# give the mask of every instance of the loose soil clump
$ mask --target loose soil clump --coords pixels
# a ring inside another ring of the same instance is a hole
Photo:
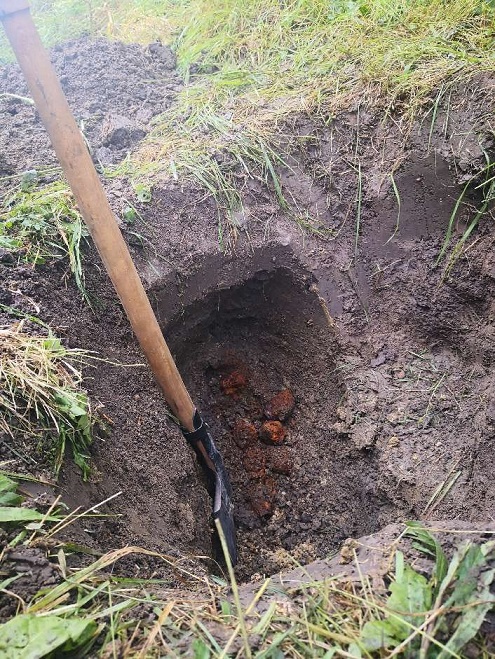
[[[451,92],[449,110],[438,108],[437,126],[416,125],[407,139],[396,123],[385,124],[361,112],[359,217],[356,208],[357,173],[346,162],[356,143],[355,112],[336,117],[330,134],[307,118],[294,125],[295,134],[317,136],[319,148],[291,152],[291,167],[280,171],[283,187],[298,206],[319,219],[318,234],[306,231],[275,203],[273,193],[254,179],[243,190],[245,225],[227,251],[217,244],[217,206],[199,190],[170,180],[155,184],[151,204],[136,198],[126,178],[104,179],[110,201],[118,217],[131,198],[142,218],[131,230],[123,229],[161,323],[190,391],[210,424],[233,481],[240,550],[238,573],[241,579],[327,556],[347,537],[372,533],[387,524],[409,518],[462,520],[483,523],[495,514],[495,488],[493,484],[493,339],[495,271],[492,254],[495,233],[489,221],[478,226],[475,240],[446,279],[442,267],[433,267],[466,175],[481,170],[482,149],[494,150],[482,119],[488,115],[493,80],[472,80],[469,105],[464,102],[466,89]],[[86,369],[88,390],[108,429],[93,447],[94,474],[86,485],[68,461],[59,484],[66,503],[90,506],[120,491],[106,509],[119,517],[89,520],[78,532],[78,541],[102,550],[129,543],[169,553],[210,556],[210,505],[195,460],[167,412],[91,245],[84,256],[87,286],[96,301],[92,310],[81,299],[62,261],[32,269],[7,252],[0,255],[1,300],[16,309],[37,314],[71,345],[95,350],[106,359]],[[53,57],[72,108],[84,124],[97,164],[117,163],[149,132],[153,116],[169,107],[182,83],[153,49],[81,40],[54,50]],[[0,100],[0,168],[9,176],[56,163],[34,108]],[[19,72],[12,65],[0,72],[0,92],[26,95]],[[479,134],[478,146],[457,138],[475,128]],[[401,199],[399,224],[396,192],[389,183],[391,170]],[[4,447],[4,455],[22,469],[28,468]],[[3,192],[12,188],[17,178],[1,180]],[[460,231],[470,212],[467,205],[460,217]],[[131,569],[147,571],[141,559]]]

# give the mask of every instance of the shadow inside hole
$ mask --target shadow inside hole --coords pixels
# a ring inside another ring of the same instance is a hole
[[[242,284],[215,291],[189,305],[181,316],[174,319],[167,328],[167,336],[181,373],[195,401],[209,424],[232,481],[240,558],[239,572],[242,579],[259,572],[273,573],[295,561],[305,562],[324,555],[347,537],[373,532],[382,524],[384,512],[393,515],[390,505],[380,493],[372,454],[357,450],[333,430],[337,407],[344,393],[336,367],[338,344],[310,275],[281,267],[271,272],[261,271]],[[280,445],[274,443],[275,436],[266,432],[267,421],[276,421],[284,438]],[[284,396],[295,401],[285,410],[273,410]]]

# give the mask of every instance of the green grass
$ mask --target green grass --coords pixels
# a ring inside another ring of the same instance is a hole
[[[436,90],[447,79],[464,80],[476,72],[495,70],[495,44],[493,36],[494,7],[484,2],[461,0],[449,4],[448,12],[442,0],[393,2],[380,0],[329,3],[325,0],[297,1],[281,3],[277,0],[260,0],[206,3],[202,0],[192,0],[170,6],[170,19],[180,30],[174,40],[180,68],[188,84],[179,96],[178,105],[156,122],[156,127],[135,160],[137,167],[152,164],[160,174],[193,178],[214,194],[235,235],[237,228],[232,220],[242,203],[235,180],[239,173],[256,178],[269,185],[284,209],[288,206],[275,169],[304,143],[304,139],[288,138],[290,121],[301,116],[310,116],[317,126],[324,127],[342,110],[358,110],[362,105],[383,117],[390,113],[411,122],[423,108],[431,106],[437,97]],[[292,207],[292,216],[297,217],[301,211]]]
[[[92,431],[94,423],[87,395],[81,385],[82,377],[78,365],[89,358],[89,354],[81,350],[65,348],[59,339],[49,331],[42,335],[24,329],[27,318],[17,323],[0,328],[0,430],[8,436],[7,442],[18,453],[15,448],[21,440],[27,440],[31,448],[38,446],[38,453],[51,464],[56,475],[61,467],[67,444],[71,446],[74,461],[80,468],[85,478],[89,475],[88,449],[92,441]]]
[[[160,36],[167,37],[171,31],[171,26],[166,14],[166,6],[163,0],[103,0],[98,1],[88,0],[31,0],[30,4],[37,28],[45,45],[49,46],[84,35],[98,36],[136,42],[146,43]],[[13,54],[1,30],[0,31],[0,65],[13,60]]]
[[[199,62],[199,70],[218,65],[219,71],[211,76],[204,85],[197,84],[190,95],[201,94],[207,86],[207,96],[219,104],[241,95],[246,102],[253,93],[272,103],[257,111],[257,120],[272,120],[294,112],[318,112],[326,114],[342,106],[344,100],[365,103],[406,106],[425,99],[449,75],[470,69],[493,70],[495,58],[492,48],[494,41],[493,32],[494,8],[488,3],[475,0],[458,0],[449,3],[448,12],[442,0],[382,0],[331,2],[324,0],[298,0],[281,3],[276,0],[260,0],[208,3],[203,0],[193,0],[176,5],[184,10],[175,20],[185,27],[175,41],[182,70],[186,73],[190,64]],[[253,103],[252,99],[243,107],[246,118]]]
[[[276,169],[301,145],[292,135],[291,122],[301,116],[311,117],[316,127],[326,127],[341,111],[356,111],[365,106],[379,117],[393,116],[396,121],[410,123],[422,112],[438,113],[439,89],[450,88],[478,73],[495,71],[494,3],[483,0],[384,0],[228,0],[155,0],[91,2],[56,1],[49,3],[35,2],[33,13],[47,44],[84,32],[144,43],[158,37],[171,44],[178,54],[179,67],[187,83],[175,107],[156,120],[154,129],[126,172],[138,180],[167,177],[191,179],[212,194],[219,205],[219,239],[224,240],[225,226],[235,238],[240,228],[235,220],[242,208],[241,179],[250,176],[269,186],[281,205],[295,220],[304,216],[304,211],[294,206],[281,187]],[[318,223],[310,217],[305,224],[318,231]]]
[[[351,584],[337,576],[287,589],[282,600],[268,580],[261,582],[249,604],[241,605],[236,595],[237,587],[232,571],[230,581],[236,604],[232,603],[227,581],[207,575],[202,567],[188,568],[186,561],[133,546],[111,551],[88,561],[89,550],[81,567],[81,548],[64,541],[63,532],[73,521],[94,513],[96,507],[80,513],[64,513],[57,500],[42,514],[17,491],[17,479],[0,471],[0,519],[10,548],[45,548],[53,565],[58,568],[59,583],[42,589],[27,601],[15,593],[16,574],[6,573],[0,585],[4,597],[17,605],[18,614],[0,626],[0,653],[8,648],[12,659],[36,652],[37,657],[61,656],[126,657],[193,657],[197,659],[223,659],[231,656],[262,659],[304,659],[342,657],[460,658],[474,656],[488,659],[491,654],[479,630],[495,600],[490,589],[494,581],[495,542],[461,542],[449,558],[433,534],[416,523],[408,524],[403,534],[411,537],[418,554],[429,557],[429,567],[420,571],[408,563],[395,542],[387,549],[390,568],[384,588],[376,590],[367,576]],[[132,559],[136,564],[144,557],[150,557],[161,574],[173,572],[182,588],[171,588],[170,578],[139,579],[119,576],[119,561]],[[263,613],[257,612],[256,605],[263,595],[272,592]]]
[[[81,244],[88,234],[69,188],[65,182],[59,180],[48,184],[37,186],[37,172],[25,172],[21,184],[11,189],[3,196],[0,211],[0,246],[17,254],[20,260],[38,265],[57,258],[67,258],[70,271],[83,298],[89,303],[89,299],[85,286],[81,255]]]
[[[446,257],[446,264],[444,268],[443,278],[448,277],[459,258],[464,251],[468,240],[482,218],[488,214],[493,218],[493,212],[495,201],[495,163],[492,162],[485,151],[486,165],[482,170],[467,181],[457,199],[451,214],[445,237],[436,262],[438,266]],[[461,237],[457,240],[447,256],[461,211],[467,213],[468,219]],[[464,203],[469,191],[479,198],[478,206],[473,209],[472,205]]]
[[[188,179],[200,185],[215,198],[219,212],[219,229],[221,242],[223,237],[222,219],[226,217],[230,231],[235,238],[241,228],[235,219],[237,212],[242,211],[242,198],[239,188],[239,175],[257,179],[263,184],[272,186],[276,198],[282,208],[288,210],[288,203],[284,197],[276,170],[277,166],[284,163],[283,158],[261,132],[247,127],[239,131],[231,119],[218,115],[210,108],[198,108],[197,114],[183,121],[184,107],[181,103],[158,119],[148,138],[132,159],[134,167],[131,175],[139,180],[144,170],[144,177],[161,178],[165,175],[173,178]]]

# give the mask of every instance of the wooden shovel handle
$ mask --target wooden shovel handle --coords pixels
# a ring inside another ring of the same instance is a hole
[[[193,431],[194,406],[177,369],[159,326],[97,174],[85,144],[71,112],[56,75],[31,18],[28,1],[22,0],[0,0],[0,18],[43,122],[80,210],[144,353],[173,413],[187,430]]]

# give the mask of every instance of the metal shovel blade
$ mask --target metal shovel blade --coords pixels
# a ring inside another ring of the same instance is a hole
[[[219,520],[223,531],[232,565],[237,565],[237,555],[231,484],[221,456],[215,445],[208,426],[196,409],[193,420],[195,431],[189,431],[182,429],[183,435],[195,451],[198,461],[202,468],[206,478],[207,489],[213,501],[213,518]],[[220,553],[220,539],[216,538],[216,553]]]

